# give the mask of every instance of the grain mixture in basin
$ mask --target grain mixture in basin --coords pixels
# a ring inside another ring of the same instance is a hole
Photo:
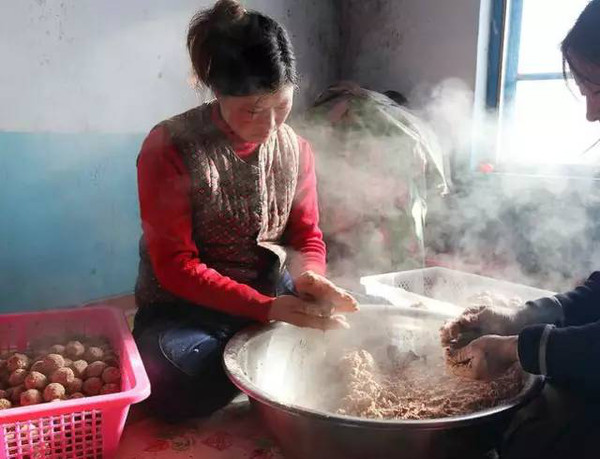
[[[460,378],[447,372],[443,356],[430,356],[423,358],[412,354],[391,364],[379,365],[367,350],[350,351],[343,356],[339,368],[344,387],[343,396],[338,410],[339,414],[378,419],[405,419],[410,420],[435,419],[468,414],[501,405],[505,401],[517,395],[523,387],[522,371],[516,365],[501,377],[493,381],[476,381]]]

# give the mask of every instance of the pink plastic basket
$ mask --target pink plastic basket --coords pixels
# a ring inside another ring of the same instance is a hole
[[[81,458],[99,458],[110,459],[115,457],[118,445],[131,404],[139,402],[150,395],[150,384],[134,341],[122,312],[116,309],[107,307],[84,307],[79,308],[0,316],[0,352],[21,350],[26,349],[30,341],[47,335],[74,334],[102,335],[109,339],[120,359],[122,379],[122,390],[118,393],[10,409],[0,411],[0,459],[28,459],[49,458],[58,459]]]

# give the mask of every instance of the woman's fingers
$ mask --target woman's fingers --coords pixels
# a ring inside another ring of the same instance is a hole
[[[321,317],[304,314],[300,312],[293,312],[287,322],[302,328],[310,328],[322,330],[346,329],[350,328],[348,324],[343,316],[336,315],[329,317]]]
[[[331,304],[325,303],[317,303],[306,301],[302,301],[299,307],[296,311],[305,315],[321,317],[328,318],[332,316],[335,312],[335,308]]]
[[[464,365],[468,363],[472,360],[473,356],[470,352],[469,346],[458,349],[448,348],[446,351],[446,358],[447,362],[454,366]]]
[[[464,345],[481,335],[481,315],[486,307],[474,307],[466,310],[457,318],[445,324],[440,331],[441,342],[445,346],[454,345],[452,346]]]
[[[482,336],[480,332],[471,330],[466,330],[462,332],[457,334],[451,339],[446,343],[444,345],[455,349],[462,348],[466,346],[475,340]]]
[[[309,302],[295,296],[289,295],[285,295],[275,298],[271,306],[271,310],[269,315],[269,319],[289,323],[296,326],[314,328],[322,330],[327,330],[345,328],[349,328],[347,321],[343,315],[336,314],[331,305],[326,305]]]
[[[481,305],[477,306],[471,306],[466,309],[463,313],[463,315],[475,315],[479,313],[480,313],[487,308],[487,306]]]
[[[328,303],[338,312],[354,312],[358,310],[358,303],[354,297],[344,290],[340,288],[324,277],[309,271],[301,275],[296,281],[296,289],[301,297],[317,303]]]
[[[468,379],[479,379],[475,375],[474,367],[470,364],[466,364],[464,365],[453,365],[448,367],[451,373],[456,376],[461,378]]]
[[[465,327],[460,320],[456,319],[447,323],[441,328],[440,333],[442,344],[445,346],[451,345],[453,341],[457,341],[462,332]]]
[[[359,309],[358,303],[354,297],[345,291],[334,286],[334,289],[329,299],[334,306],[336,311],[341,312],[346,312],[350,313],[355,312]]]
[[[446,360],[447,366],[451,373],[462,378],[477,379],[478,366],[477,363],[477,356],[473,354],[470,344],[468,346],[458,349],[454,349],[450,348],[446,350]]]
[[[331,318],[333,319],[339,324],[341,325],[341,328],[348,329],[350,329],[350,326],[345,316],[341,314],[336,314]]]
[[[493,335],[486,335],[475,340],[466,346],[459,349],[448,348],[446,351],[446,362],[451,372],[459,376],[473,379],[486,380],[490,380],[503,374],[515,361],[516,350],[511,347],[516,345],[516,341],[510,337],[504,337]]]

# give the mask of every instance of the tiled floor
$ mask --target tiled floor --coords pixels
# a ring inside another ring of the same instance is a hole
[[[208,419],[195,420],[179,426],[173,426],[161,423],[144,413],[143,409],[136,407],[132,410],[122,438],[119,453],[116,459],[142,459],[151,458],[155,459],[180,458],[225,459],[283,459],[282,454],[254,416],[245,397],[240,397],[231,404]]]
[[[162,424],[138,409],[132,411],[125,430],[117,459],[175,459],[182,458],[223,459],[285,459],[280,450],[251,411],[246,397],[240,397],[227,407],[208,419],[193,421],[181,426],[174,426]],[[478,459],[499,459],[495,451],[491,451]],[[397,457],[402,457],[401,451]]]

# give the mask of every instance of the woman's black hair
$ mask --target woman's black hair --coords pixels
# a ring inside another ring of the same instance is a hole
[[[288,84],[296,85],[297,81],[296,64],[293,48],[286,30],[272,18],[254,11],[246,11],[237,0],[219,0],[212,9],[200,11],[192,18],[187,35],[187,45],[193,68],[199,83],[224,96],[243,96],[266,92],[273,92]]]
[[[577,69],[572,60],[572,55],[592,64],[600,65],[600,0],[591,0],[578,18],[575,24],[564,39],[561,45],[561,50],[563,58],[563,74],[567,79],[567,66],[573,75],[583,80],[589,80],[589,76]],[[599,85],[600,81],[590,81]]]

